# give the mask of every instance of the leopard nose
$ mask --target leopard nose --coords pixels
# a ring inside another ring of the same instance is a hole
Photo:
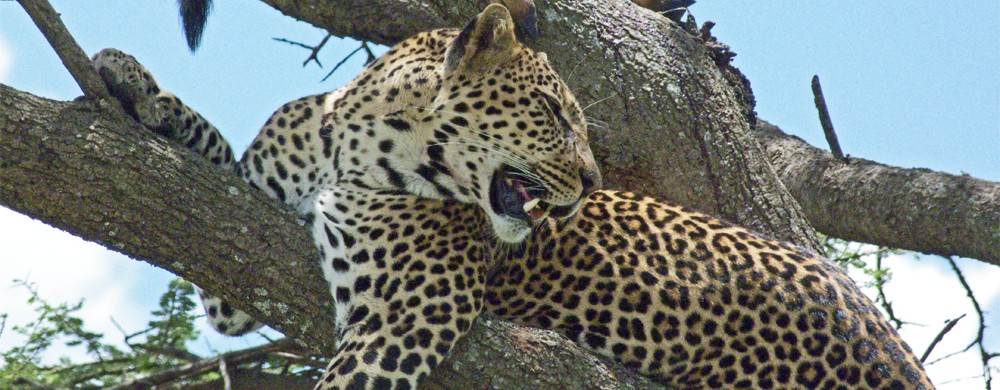
[[[590,170],[586,168],[580,168],[579,172],[583,189],[582,198],[587,196],[596,190],[600,189],[602,185],[601,180],[600,173],[594,170]]]

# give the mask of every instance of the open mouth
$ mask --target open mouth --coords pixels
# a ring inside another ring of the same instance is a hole
[[[532,176],[524,172],[505,165],[494,174],[490,187],[490,203],[494,213],[522,220],[529,223],[550,216],[558,218],[564,218],[573,214],[576,209],[575,205],[561,206],[554,206],[540,199],[546,194],[546,189],[527,178]]]

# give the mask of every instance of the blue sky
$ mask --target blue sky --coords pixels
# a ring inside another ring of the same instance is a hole
[[[705,0],[691,8],[699,21],[717,21],[714,33],[738,54],[734,63],[752,80],[759,116],[825,149],[809,85],[812,75],[819,74],[842,147],[847,154],[903,167],[922,167],[953,173],[966,173],[989,180],[1000,180],[1000,6],[996,1],[968,1],[944,7],[938,2],[882,2],[860,1],[826,2],[713,2]],[[278,36],[306,43],[318,43],[325,32],[283,16],[259,2],[218,2],[208,26],[202,48],[194,56],[187,51],[179,28],[174,1],[153,1],[105,1],[97,8],[91,2],[53,1],[68,27],[88,54],[110,46],[129,52],[150,68],[158,81],[218,126],[238,151],[246,147],[266,118],[285,101],[339,87],[358,72],[362,56],[356,57],[324,83],[319,80],[356,43],[331,41],[320,56],[326,68],[300,67],[308,52],[270,39]],[[171,277],[164,272],[70,236],[12,212],[0,210],[0,312],[12,312],[11,321],[25,321],[32,316],[22,305],[22,290],[7,288],[11,279],[28,277],[39,284],[42,295],[57,302],[87,296],[84,314],[93,328],[120,340],[109,316],[131,331],[142,329],[148,312]],[[914,349],[921,353],[944,319],[971,312],[943,262],[929,255],[918,260],[903,256],[890,259],[896,278],[888,291],[902,317],[923,325],[905,327],[903,333]],[[66,101],[80,95],[79,90],[47,44],[16,2],[0,2],[0,82],[38,95]],[[959,262],[991,315],[990,323],[1000,326],[1000,270],[968,259]],[[968,354],[927,367],[938,384],[978,374],[975,357]],[[963,348],[974,330],[972,318],[967,318],[938,346],[937,355]],[[260,339],[226,339],[208,332],[195,346],[204,351],[248,346]],[[942,388],[981,388],[976,379],[947,383]],[[0,336],[0,349],[16,341],[8,333]],[[1000,351],[1000,337],[991,336],[992,349]]]

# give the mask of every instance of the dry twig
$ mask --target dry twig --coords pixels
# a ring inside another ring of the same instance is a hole
[[[340,67],[355,54],[359,51],[363,49],[366,51],[368,57],[365,62],[365,66],[375,61],[376,57],[368,45],[366,41],[362,41],[359,47],[354,50],[346,56],[339,62],[331,70],[321,81],[325,81]]]
[[[952,330],[959,320],[965,317],[965,314],[962,315],[954,319],[946,320],[945,325],[939,333],[935,337],[920,358],[920,362],[924,363],[937,344],[941,341],[946,334]]]
[[[285,338],[273,343],[226,353],[179,366],[142,378],[137,379],[112,388],[113,390],[122,389],[139,389],[169,383],[173,381],[221,368],[223,364],[230,364],[237,365],[244,362],[253,361],[278,351],[301,351],[301,347],[292,340]]]
[[[325,37],[321,40],[319,44],[312,46],[283,38],[272,38],[273,40],[312,50],[311,53],[303,63],[302,66],[305,67],[310,61],[314,61],[321,69],[323,66],[318,58],[318,52],[322,49],[332,36],[333,34],[327,33]]]
[[[966,291],[969,298],[978,317],[978,329],[976,338],[967,346],[961,352],[969,350],[972,346],[978,346],[981,360],[983,367],[983,376],[986,390],[991,390],[992,375],[989,365],[989,361],[995,357],[1000,356],[1000,353],[986,351],[984,343],[984,336],[986,327],[984,314],[982,309],[972,290],[954,259],[950,257],[946,257],[946,259],[955,273],[958,280]]]
[[[218,365],[219,369],[224,385],[224,390],[232,390],[232,382],[228,370],[226,363],[226,359],[223,357],[218,358]]]

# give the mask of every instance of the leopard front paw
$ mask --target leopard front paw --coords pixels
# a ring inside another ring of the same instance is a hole
[[[178,126],[177,116],[173,108],[180,105],[179,101],[171,94],[161,89],[152,76],[133,56],[118,50],[109,48],[101,51],[93,56],[92,61],[95,68],[107,86],[111,94],[122,103],[124,107],[134,118],[147,127],[163,135],[176,137]]]

